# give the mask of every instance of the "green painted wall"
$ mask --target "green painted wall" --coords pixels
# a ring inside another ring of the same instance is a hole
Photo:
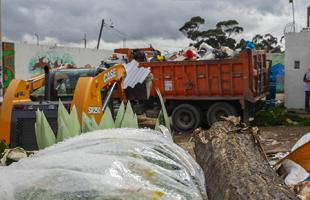
[[[14,43],[4,42],[3,43],[3,57],[2,55],[3,63],[3,88],[7,88],[10,82],[14,79],[15,75],[15,52]]]

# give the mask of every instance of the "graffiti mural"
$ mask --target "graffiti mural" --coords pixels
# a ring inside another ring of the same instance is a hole
[[[48,65],[49,67],[53,68],[57,68],[61,66],[74,66],[76,65],[71,55],[67,53],[63,52],[53,51],[45,51],[47,52],[42,52],[38,53],[30,59],[28,66],[28,70],[32,76],[33,75],[43,72],[44,66]]]
[[[276,77],[276,81],[277,87],[276,89],[278,93],[284,93],[284,81],[285,73],[284,58],[284,54],[282,53],[272,53],[267,55],[268,59],[272,61],[272,66],[270,71],[272,75]]]
[[[15,57],[14,47],[14,43],[11,43],[3,42],[3,80],[3,88],[7,88],[9,84],[15,77],[15,64],[14,59],[15,61],[14,55]]]

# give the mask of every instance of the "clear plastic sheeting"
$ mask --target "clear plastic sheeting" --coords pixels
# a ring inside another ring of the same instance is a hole
[[[96,131],[71,138],[43,150],[28,158],[23,159],[7,167],[0,167],[0,196],[2,200],[22,199],[35,200],[39,199],[49,200],[104,199],[127,199],[174,200],[188,199],[193,200],[207,199],[203,172],[199,166],[188,153],[160,133],[149,129],[111,129]]]

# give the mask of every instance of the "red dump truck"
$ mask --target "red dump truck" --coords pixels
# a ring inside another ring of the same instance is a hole
[[[244,121],[247,123],[253,111],[256,102],[267,95],[268,89],[267,63],[265,51],[258,51],[244,50],[236,57],[224,59],[210,60],[147,62],[139,62],[141,67],[149,67],[153,75],[153,84],[151,93],[151,97],[147,102],[148,108],[153,108],[158,100],[156,96],[155,88],[159,88],[165,100],[168,111],[171,116],[174,129],[181,132],[190,132],[199,126],[210,125],[216,121],[222,116],[238,115],[242,116]],[[132,49],[115,49],[115,53],[127,54],[128,60],[132,59]],[[145,51],[150,50],[146,48],[141,50]]]

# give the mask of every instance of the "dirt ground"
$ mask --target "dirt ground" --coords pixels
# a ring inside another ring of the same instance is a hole
[[[309,126],[289,127],[282,126],[278,126],[276,127],[260,127],[261,134],[261,142],[266,152],[266,153],[270,153],[285,152],[290,151],[290,150],[299,139],[304,135],[310,132],[310,128]]]
[[[299,127],[293,127],[277,126],[275,127],[259,127],[260,131],[260,136],[262,145],[267,155],[271,156],[277,153],[285,152],[289,152],[296,142],[304,135],[310,132],[310,127],[301,126]],[[194,153],[193,149],[195,144],[191,141],[191,134],[183,134],[181,135],[179,134],[174,136],[175,142],[190,153],[194,157]]]
[[[275,154],[281,152],[289,152],[296,142],[304,135],[310,132],[310,126],[293,126],[289,127],[285,126],[275,126],[273,127],[259,127],[260,133],[261,142],[266,154]],[[185,149],[189,151],[192,155],[194,154],[193,150],[194,144],[191,140],[191,134],[179,134],[175,133],[174,138],[175,142]],[[147,118],[144,116],[139,116],[139,123],[144,127],[155,127],[156,119],[151,118]]]

